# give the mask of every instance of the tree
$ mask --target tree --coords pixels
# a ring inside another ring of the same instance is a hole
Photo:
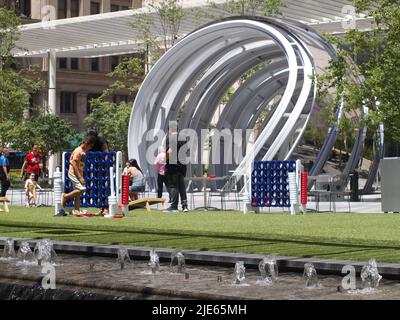
[[[284,0],[226,0],[223,4],[218,4],[213,1],[209,1],[210,6],[212,7],[221,9],[225,11],[221,16],[224,17],[235,15],[250,16],[280,16],[282,13],[280,9],[284,6]]]
[[[20,121],[23,115],[24,110],[28,108],[30,103],[30,92],[35,92],[41,88],[43,82],[38,79],[32,79],[25,77],[25,70],[17,71],[12,67],[15,60],[10,52],[16,45],[19,35],[18,27],[20,22],[19,18],[11,11],[0,7],[0,125],[5,121]],[[5,143],[0,136],[0,143]],[[35,74],[30,75],[35,77]]]
[[[336,106],[344,99],[347,110],[358,110],[363,106],[370,109],[365,123],[359,123],[375,131],[380,123],[385,124],[385,137],[396,143],[400,143],[400,44],[400,2],[392,0],[352,0],[357,14],[367,14],[373,18],[374,24],[371,30],[366,32],[355,29],[348,30],[343,37],[333,36],[329,37],[330,41],[335,45],[338,51],[338,59],[330,63],[327,73],[320,78],[319,95],[330,94],[334,88]],[[350,60],[355,61],[357,64],[349,64]],[[357,78],[364,80],[357,84]]]
[[[120,90],[128,90],[131,100],[134,97],[144,76],[159,58],[182,37],[180,33],[182,21],[186,14],[182,6],[182,0],[147,1],[147,12],[138,16],[136,21],[130,25],[142,36],[138,40],[139,45],[138,52],[134,57],[124,59],[109,76],[117,81],[104,91],[100,97],[91,101],[92,113],[86,118],[85,123],[89,126],[95,127],[106,136],[112,149],[127,151],[127,144],[126,137],[120,134],[128,131],[130,115],[130,106],[125,104],[117,104],[110,101],[110,97]],[[227,1],[226,5],[222,5],[223,10],[227,9],[225,16],[230,16],[239,14],[252,15],[260,14],[269,15],[280,15],[279,9],[283,4],[282,0],[242,0],[238,1]],[[197,10],[193,15],[207,17],[211,20],[216,19],[203,10]],[[258,70],[256,66],[252,72],[247,72],[246,79]],[[159,24],[154,24],[154,12],[158,16]],[[217,6],[210,1],[209,6]],[[234,89],[229,91],[233,93]]]
[[[86,125],[97,128],[99,132],[105,136],[109,142],[110,148],[116,150],[120,150],[127,153],[127,145],[126,132],[128,131],[131,109],[131,105],[124,103],[115,103],[111,101],[112,95],[121,90],[128,90],[129,94],[129,100],[133,100],[144,77],[154,63],[172,46],[179,40],[180,25],[185,13],[179,0],[163,0],[161,1],[149,1],[147,8],[147,12],[138,16],[136,21],[130,25],[142,36],[138,40],[139,45],[138,51],[133,57],[124,59],[108,76],[116,80],[111,86],[103,91],[100,97],[90,101],[92,112],[85,120]],[[159,26],[154,24],[153,11],[157,14],[160,24]]]
[[[136,22],[130,25],[142,35],[142,39],[140,39],[142,46],[141,50],[146,56],[146,63],[152,65],[170,48],[178,41],[181,35],[179,34],[182,20],[185,16],[185,12],[182,6],[182,0],[164,0],[156,1],[152,0],[147,2],[147,8],[148,12],[138,17]],[[152,12],[155,12],[160,24],[155,24]]]
[[[50,153],[55,153],[64,149],[69,146],[68,142],[70,131],[70,126],[65,120],[53,115],[45,115],[44,107],[38,107],[37,113],[40,115],[36,117],[26,117],[25,112],[30,106],[30,95],[41,89],[44,83],[38,76],[36,72],[30,72],[26,70],[17,71],[14,66],[15,60],[11,53],[12,50],[16,45],[19,35],[18,27],[20,23],[19,18],[13,12],[0,7],[0,145],[9,145],[16,149],[23,151],[28,151],[33,143],[41,145],[45,154]]]
[[[63,150],[70,149],[71,147],[70,141],[72,132],[69,123],[55,115],[48,114],[29,118],[17,126],[13,122],[8,121],[3,124],[4,131],[3,136],[13,148],[26,152],[30,150],[32,145],[36,144],[40,145],[44,154],[53,154]]]
[[[99,132],[107,138],[111,150],[116,150],[121,151],[125,154],[127,154],[127,134],[131,111],[131,106],[126,103],[122,103],[118,104],[105,101],[99,103],[93,110],[91,114],[84,120],[86,124],[91,127],[96,127]]]

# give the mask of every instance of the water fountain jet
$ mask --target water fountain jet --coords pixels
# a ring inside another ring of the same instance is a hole
[[[184,273],[185,271],[185,258],[183,254],[180,250],[178,250],[171,253],[171,260],[170,267],[173,273]]]
[[[15,252],[14,243],[14,239],[10,238],[9,238],[5,240],[3,252],[2,257],[4,259],[14,259],[16,255]]]
[[[159,257],[154,248],[150,252],[150,258],[149,265],[151,269],[152,274],[154,274],[159,273],[160,265],[159,261]]]
[[[261,282],[258,283],[269,284],[267,285],[277,282],[278,278],[278,268],[276,260],[276,258],[272,256],[268,256],[261,260],[258,266],[261,276]]]
[[[379,274],[377,264],[375,259],[370,259],[368,263],[362,268],[360,276],[362,281],[362,284],[363,288],[368,290],[372,289],[376,289],[379,285],[379,283],[382,278],[383,277]]]
[[[17,253],[17,257],[20,261],[25,262],[32,262],[33,259],[34,261],[34,255],[32,251],[28,242],[26,241],[22,241],[20,245],[19,249]]]
[[[42,239],[36,243],[33,254],[38,263],[39,266],[46,263],[51,263],[51,264],[55,263],[55,259],[57,258],[57,255],[53,247],[53,244],[51,240],[47,239]]]
[[[303,279],[304,278],[306,283],[306,287],[308,288],[314,288],[319,287],[317,272],[313,264],[311,263],[306,263],[304,267]]]
[[[234,284],[241,284],[245,279],[245,271],[246,269],[243,261],[238,261],[237,263],[236,261],[234,272]]]
[[[124,247],[120,247],[118,250],[118,256],[117,261],[120,265],[120,269],[122,270],[125,268],[125,264],[126,262],[130,264],[131,262],[130,255],[129,257],[128,249]]]

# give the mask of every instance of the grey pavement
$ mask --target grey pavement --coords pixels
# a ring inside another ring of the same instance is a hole
[[[381,197],[380,193],[369,195],[362,195],[359,202],[338,201],[334,202],[325,201],[321,201],[317,204],[311,197],[308,198],[312,201],[307,202],[307,212],[318,212],[322,213],[326,212],[347,213],[383,213],[381,206]],[[207,192],[206,202],[204,202],[204,194],[201,190],[200,192],[188,193],[188,202],[190,210],[204,206],[204,205],[219,209],[221,209],[221,197],[214,192],[210,198],[210,192]],[[26,203],[26,197],[24,191],[20,189],[10,189],[7,194],[7,197],[11,200],[11,205],[24,206]],[[243,203],[242,198],[239,197],[239,203],[236,202],[236,197],[234,193],[230,193],[223,199],[225,208],[231,210],[243,211]],[[53,205],[53,193],[50,189],[46,189],[43,191],[38,192],[38,205],[51,206]],[[260,208],[260,212],[264,213],[273,212],[289,212],[289,208]],[[156,193],[154,192],[147,192],[141,196],[152,197],[157,197]],[[163,205],[157,205],[156,209],[163,209]],[[168,194],[164,192],[163,197],[168,199]]]

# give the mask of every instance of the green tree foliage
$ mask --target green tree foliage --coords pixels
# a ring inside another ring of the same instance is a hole
[[[19,32],[18,27],[21,21],[13,12],[0,7],[0,145],[10,145],[17,150],[28,151],[33,143],[41,145],[45,154],[50,153],[55,153],[69,147],[70,126],[65,120],[53,115],[44,115],[45,111],[42,106],[38,111],[39,117],[26,117],[25,112],[30,106],[30,94],[36,92],[42,88],[44,84],[35,71],[20,70],[18,71],[13,67],[15,60],[11,53],[19,37]],[[33,66],[31,69],[36,70]]]
[[[213,1],[209,1],[210,6],[216,8],[223,9],[226,13],[222,13],[222,17],[230,16],[234,15],[251,16],[279,16],[282,14],[281,9],[284,5],[284,0],[226,0],[223,4],[218,3],[218,4]]]
[[[15,47],[16,42],[19,37],[18,27],[20,23],[19,19],[12,11],[8,11],[8,10],[0,6],[0,67],[2,68],[7,65],[13,62],[13,58],[11,54],[11,50]]]
[[[72,132],[69,123],[55,115],[46,114],[35,117],[31,117],[16,125],[15,122],[9,120],[2,123],[2,137],[14,148],[23,151],[29,151],[34,143],[40,145],[44,154],[53,154],[63,150],[71,149],[70,141]]]
[[[92,112],[85,120],[86,124],[91,127],[96,127],[99,132],[107,138],[111,150],[116,150],[121,151],[127,154],[127,132],[129,124],[131,109],[131,105],[124,103],[119,104],[103,101],[104,102],[99,102]],[[97,104],[95,100],[93,104]]]
[[[147,61],[151,66],[171,47],[177,42],[181,35],[179,34],[182,20],[185,16],[185,12],[182,6],[182,0],[163,0],[159,1],[148,1],[148,12],[140,16],[136,22],[131,24],[132,27],[139,32],[142,36],[140,40],[142,44],[142,50],[147,56],[148,54]],[[155,13],[160,22],[159,25],[154,23],[154,17],[152,13]]]
[[[129,90],[129,101],[134,98],[141,82],[151,66],[172,46],[178,41],[181,22],[185,14],[180,0],[164,0],[160,1],[152,1],[149,3],[145,13],[137,16],[137,20],[131,26],[139,36],[138,43],[139,45],[137,54],[130,58],[125,58],[108,76],[116,80],[110,87],[103,91],[99,98],[91,100],[92,113],[85,119],[85,124],[91,127],[96,127],[100,133],[106,137],[109,142],[111,149],[127,152],[127,143],[126,134],[128,130],[131,110],[131,105],[124,103],[115,103],[111,101],[111,96],[121,90]],[[155,25],[153,13],[156,13],[161,25]]]
[[[109,88],[105,89],[99,97],[90,101],[91,108],[91,112],[85,119],[85,124],[89,127],[95,127],[101,134],[107,138],[111,150],[117,150],[122,151],[127,155],[127,133],[129,124],[131,109],[131,105],[124,102],[120,103],[116,103],[111,100],[111,97],[120,90],[125,89],[129,90],[129,100],[133,99],[143,78],[144,72],[144,68],[143,59],[139,57],[125,58],[108,76],[117,79]]]
[[[138,54],[131,58],[124,59],[121,64],[108,75],[117,81],[104,91],[100,97],[91,101],[92,113],[86,118],[85,123],[89,126],[96,127],[109,141],[111,149],[127,151],[126,133],[128,128],[130,115],[130,106],[125,104],[117,104],[110,101],[110,97],[121,89],[129,90],[131,100],[133,99],[144,76],[155,62],[171,47],[181,38],[180,32],[182,20],[186,14],[182,6],[182,0],[162,0],[160,1],[150,1],[145,13],[137,16],[137,20],[130,26],[140,35],[138,41]],[[243,0],[239,1],[229,1],[221,6],[226,12],[225,17],[240,14],[251,15],[261,14],[271,16],[280,14],[280,9],[283,5],[283,0]],[[204,9],[199,12],[192,12],[194,16],[213,18]],[[160,24],[154,24],[154,13],[158,18]],[[258,70],[256,66],[249,76]],[[209,6],[215,6],[210,1]]]
[[[344,99],[347,111],[360,109],[361,105],[367,107],[369,111],[366,125],[371,129],[376,129],[380,122],[385,125],[385,137],[400,144],[400,15],[400,1],[388,0],[352,0],[357,13],[366,13],[374,19],[372,30],[365,32],[355,29],[348,30],[343,37],[331,36],[330,40],[338,49],[339,56],[336,61],[332,61],[326,74],[320,78],[319,95],[330,94],[334,88],[335,94],[335,104],[337,105]],[[355,65],[348,64],[350,60],[356,61]],[[361,84],[357,83],[357,78],[364,80]]]
[[[18,27],[20,22],[19,18],[11,11],[0,7],[0,124],[8,120],[17,122],[21,120],[24,110],[28,108],[30,103],[30,96],[29,92],[35,92],[41,88],[43,82],[37,79],[27,78],[24,71],[17,71],[12,67],[15,60],[12,56],[11,51],[16,45],[19,35]],[[0,142],[5,142],[0,137]]]

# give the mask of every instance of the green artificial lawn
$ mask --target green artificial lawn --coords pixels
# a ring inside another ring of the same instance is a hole
[[[74,241],[109,244],[126,244],[136,246],[173,248],[277,255],[365,261],[373,257],[382,262],[400,262],[400,214],[312,214],[291,216],[287,213],[244,214],[239,212],[216,212],[164,213],[154,209],[149,214],[144,210],[138,209],[130,212],[128,217],[121,219],[108,219],[100,217],[83,218],[71,217],[54,217],[54,208],[38,208],[10,207],[10,214],[0,212],[0,237],[47,238],[58,240]]]

